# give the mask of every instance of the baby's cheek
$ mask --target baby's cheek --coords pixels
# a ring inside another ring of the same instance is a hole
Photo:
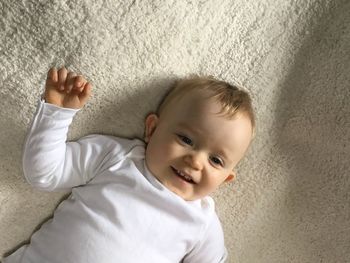
[[[204,190],[209,192],[213,190],[220,184],[218,175],[213,172],[209,172],[204,175],[203,176],[201,182]]]
[[[173,142],[165,140],[165,141],[160,142],[158,149],[159,151],[157,152],[165,157],[166,156],[168,156],[173,155],[176,151],[176,146]]]

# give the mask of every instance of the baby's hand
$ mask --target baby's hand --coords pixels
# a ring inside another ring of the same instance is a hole
[[[91,91],[92,87],[90,83],[85,80],[82,76],[78,76],[73,72],[67,72],[67,69],[64,67],[57,71],[55,68],[51,68],[48,73],[45,88],[45,102],[59,106],[65,108],[69,108],[78,109],[83,107],[88,100],[91,95]]]

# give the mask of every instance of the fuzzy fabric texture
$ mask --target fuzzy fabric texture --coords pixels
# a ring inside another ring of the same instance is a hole
[[[7,255],[24,243],[52,214],[57,205],[66,197],[68,193],[47,193],[32,189],[22,175],[21,156],[23,143],[39,97],[43,91],[47,72],[51,66],[60,67],[64,65],[69,69],[85,76],[93,85],[93,97],[74,119],[68,135],[70,141],[93,132],[129,137],[143,137],[143,126],[145,114],[155,110],[160,100],[175,79],[194,73],[214,76],[244,88],[251,94],[257,117],[257,135],[247,155],[237,167],[238,177],[233,183],[222,186],[213,196],[216,201],[216,208],[224,228],[226,244],[230,254],[228,262],[250,263],[255,262],[348,262],[350,255],[350,169],[349,165],[350,147],[350,54],[350,1],[326,0],[291,1],[279,0],[246,1],[242,0],[202,1],[169,0],[131,1],[73,0],[69,1],[29,0],[11,1],[0,1],[0,244],[0,255]]]

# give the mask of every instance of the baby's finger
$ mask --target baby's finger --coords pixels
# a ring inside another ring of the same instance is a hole
[[[53,83],[57,82],[58,78],[57,72],[56,68],[52,67],[54,68],[50,68],[49,72],[48,70],[47,78],[47,82],[55,82]]]
[[[62,67],[58,72],[58,78],[59,84],[58,82],[59,88],[60,90],[64,90],[64,86],[66,81],[67,75],[67,69],[64,67]]]
[[[86,80],[81,76],[77,76],[75,79],[75,81],[74,86],[77,90],[82,91],[83,88],[86,83]]]
[[[80,100],[81,100],[82,104],[85,104],[91,95],[92,85],[88,82],[83,86],[83,90],[82,92],[79,96]]]
[[[75,80],[75,78],[77,74],[73,72],[69,72],[67,76],[66,82],[65,86],[66,84],[66,92],[69,93],[73,88]]]

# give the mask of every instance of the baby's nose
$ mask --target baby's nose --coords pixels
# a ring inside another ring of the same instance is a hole
[[[199,153],[195,153],[194,152],[187,154],[184,158],[186,163],[192,168],[196,170],[200,170],[203,169],[203,161],[204,159],[203,154]]]

